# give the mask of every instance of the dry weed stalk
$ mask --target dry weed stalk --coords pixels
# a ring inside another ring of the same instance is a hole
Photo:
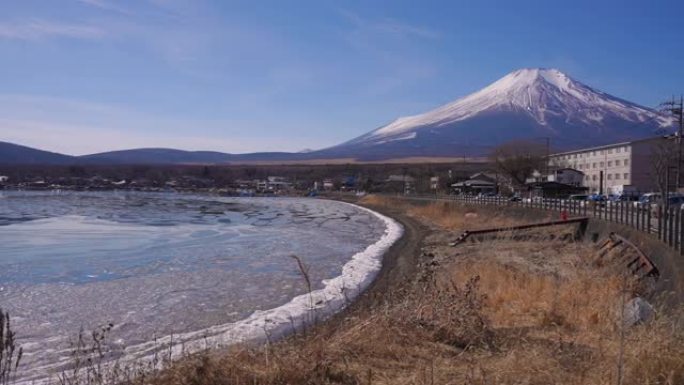
[[[80,329],[75,341],[71,341],[71,368],[62,372],[58,378],[60,385],[105,385],[106,374],[106,369],[104,365],[106,354],[108,350],[107,343],[107,337],[114,325],[110,323],[92,332],[90,336],[90,345],[88,343],[84,329]]]
[[[314,305],[313,290],[313,286],[310,274],[310,267],[304,263],[304,262],[299,256],[295,255],[289,256],[296,261],[298,269],[306,285],[307,290],[309,297],[309,302],[308,323],[316,324],[317,319]],[[305,322],[304,328],[306,328],[306,320]]]
[[[426,298],[429,304],[429,309],[422,308],[417,319],[420,325],[432,331],[436,340],[465,350],[474,347],[484,347],[489,348],[493,347],[493,335],[489,321],[483,313],[483,306],[487,297],[479,292],[479,284],[480,278],[477,274],[468,279],[462,288],[453,280],[448,281],[445,288],[439,288],[438,283],[433,286],[438,289],[432,292],[430,296]]]
[[[15,339],[15,332],[12,331],[10,317],[8,312],[3,312],[0,307],[0,385],[7,385],[13,380],[21,360],[23,353],[22,347],[18,346]]]

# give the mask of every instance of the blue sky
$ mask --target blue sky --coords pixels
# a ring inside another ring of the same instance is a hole
[[[684,1],[400,1],[332,1],[78,0],[0,0],[0,139],[71,154],[80,154],[134,147],[164,147],[242,152],[321,148],[353,138],[402,116],[422,112],[477,90],[512,71],[524,67],[554,67],[593,87],[652,108],[673,94],[684,92]]]

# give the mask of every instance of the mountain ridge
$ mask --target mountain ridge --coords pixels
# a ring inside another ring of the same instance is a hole
[[[214,151],[191,151],[163,148],[146,148],[105,152],[77,157],[47,152],[41,154],[35,149],[17,145],[13,148],[0,146],[0,163],[34,163],[42,161],[57,164],[67,162],[94,164],[122,164],[141,163],[152,164],[260,162],[289,162],[334,159],[354,159],[358,161],[375,161],[406,158],[483,157],[495,146],[509,140],[533,140],[550,139],[554,150],[565,150],[640,139],[657,134],[663,129],[673,125],[674,119],[659,112],[611,95],[584,84],[556,69],[542,68],[523,68],[506,75],[480,90],[421,114],[397,118],[390,123],[343,143],[323,149],[296,153],[276,152],[233,154]],[[21,151],[27,151],[22,158]]]
[[[510,73],[484,88],[451,102],[421,114],[399,118],[384,126],[332,148],[339,150],[356,146],[368,147],[385,146],[391,142],[404,142],[406,149],[422,147],[419,137],[438,136],[441,143],[445,140],[456,146],[472,145],[481,146],[486,142],[496,142],[466,131],[476,129],[482,134],[498,138],[515,139],[533,138],[541,136],[560,139],[558,145],[562,147],[578,147],[603,144],[630,139],[637,139],[655,134],[657,129],[672,125],[672,120],[658,112],[587,86],[556,69],[525,68]],[[579,130],[580,134],[574,135],[568,130]]]

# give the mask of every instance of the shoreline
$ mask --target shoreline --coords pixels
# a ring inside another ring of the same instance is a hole
[[[403,236],[394,243],[385,253],[382,259],[382,267],[374,279],[354,302],[333,317],[344,317],[349,312],[373,306],[382,301],[382,297],[390,290],[394,292],[399,292],[406,282],[413,277],[418,271],[420,257],[425,238],[432,232],[423,224],[399,210],[377,205],[360,203],[358,198],[354,197],[353,204],[375,211],[396,221],[402,225],[404,229]],[[350,202],[343,199],[333,199],[342,202]]]
[[[405,225],[382,212],[356,203],[335,199],[319,199],[334,203],[353,206],[358,210],[368,212],[384,222],[385,227],[383,235],[374,243],[349,258],[344,264],[340,275],[322,281],[323,288],[296,296],[284,304],[270,309],[255,312],[243,319],[181,334],[169,335],[146,342],[126,347],[121,351],[122,355],[116,362],[125,364],[137,364],[141,362],[151,362],[159,351],[169,351],[169,357],[175,361],[187,355],[208,349],[215,353],[240,345],[260,345],[286,339],[290,336],[328,323],[333,319],[353,307],[357,307],[362,298],[383,279],[389,265],[394,265],[394,258],[388,257],[397,251],[397,245],[405,239]],[[36,381],[50,381],[57,373],[46,373],[46,376],[29,376],[21,379],[20,383]],[[352,282],[345,286],[345,280]]]
[[[679,384],[684,377],[684,335],[678,313],[662,314],[650,321],[624,329],[618,327],[624,320],[615,309],[626,293],[624,275],[610,266],[598,267],[584,262],[598,254],[592,242],[573,242],[566,236],[575,232],[573,227],[543,231],[530,231],[517,238],[505,234],[480,242],[463,243],[456,248],[449,245],[454,233],[466,228],[522,224],[531,219],[482,208],[440,203],[425,205],[377,197],[359,200],[349,197],[350,202],[393,218],[405,227],[404,235],[382,256],[383,264],[375,279],[361,295],[344,309],[310,329],[264,344],[238,344],[222,350],[209,349],[148,371],[135,384],[158,385],[211,384],[238,385],[327,384],[331,385],[374,384],[384,385],[454,383],[483,384],[492,382],[548,384],[602,384],[614,382],[617,358],[624,357],[619,370],[624,370],[626,384],[660,383],[665,377]]]
[[[404,223],[379,211],[355,203],[332,199],[321,199],[326,201],[351,205],[360,210],[369,212],[384,222],[386,227],[384,234],[379,240],[352,256],[342,267],[342,273],[338,276],[323,281],[323,288],[299,295],[282,305],[270,309],[256,311],[246,318],[225,324],[216,325],[200,330],[162,337],[152,341],[128,347],[124,351],[125,361],[133,361],[150,359],[154,352],[167,345],[172,359],[180,358],[184,355],[209,348],[218,351],[241,344],[256,345],[283,340],[301,330],[306,330],[325,323],[356,304],[380,279],[387,263],[386,258],[403,238],[406,232]],[[353,285],[348,285],[344,278],[359,278]]]

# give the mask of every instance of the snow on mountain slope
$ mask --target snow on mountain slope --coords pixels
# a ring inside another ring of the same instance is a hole
[[[672,126],[672,119],[655,111],[596,90],[575,80],[555,69],[528,68],[512,72],[481,90],[426,113],[400,118],[385,126],[338,146],[338,150],[359,146],[379,146],[401,140],[412,154],[429,155],[428,145],[434,145],[435,140],[447,141],[453,145],[463,146],[475,142],[481,147],[495,143],[498,138],[520,138],[536,136],[548,136],[562,144],[573,146],[603,144],[615,140],[622,140],[653,135],[658,128]],[[481,131],[479,137],[473,130]]]
[[[167,149],[138,149],[97,154],[75,158],[56,154],[42,154],[32,149],[0,142],[0,163],[35,163],[58,164],[77,163],[128,164],[134,163],[147,164],[213,163],[267,161],[305,161],[320,159],[354,158],[360,160],[381,160],[414,157],[487,156],[496,145],[512,139],[537,140],[550,138],[553,151],[594,146],[649,137],[675,125],[671,117],[591,88],[555,69],[521,69],[507,75],[481,90],[426,113],[398,119],[391,123],[345,143],[320,150],[295,153],[224,154],[204,151],[196,152]]]

